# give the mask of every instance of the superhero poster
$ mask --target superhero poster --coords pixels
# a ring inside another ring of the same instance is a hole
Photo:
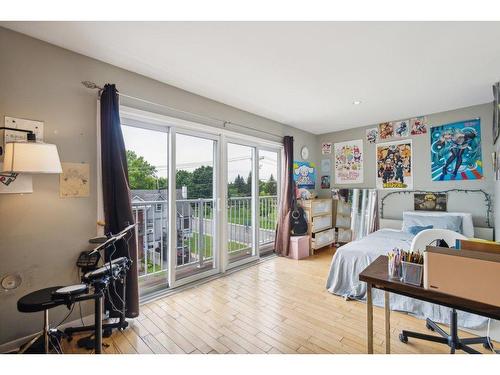
[[[377,189],[390,190],[409,190],[413,189],[412,145],[412,140],[405,140],[394,142],[377,144],[376,150],[377,172],[376,185]]]
[[[469,180],[483,179],[483,167],[481,151],[481,142],[480,119],[472,119],[472,120],[457,122],[431,128],[431,155],[432,177],[432,181]]]
[[[363,139],[344,142],[334,144],[335,158],[335,184],[346,184],[363,183],[363,164],[364,160],[363,147]]]

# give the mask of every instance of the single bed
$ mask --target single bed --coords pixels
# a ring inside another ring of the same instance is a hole
[[[338,248],[333,257],[328,276],[326,287],[329,292],[343,297],[347,299],[366,300],[366,284],[359,281],[358,274],[380,255],[385,255],[394,248],[409,250],[414,236],[403,230],[391,229],[381,229],[363,238],[349,243]],[[391,309],[408,313],[420,318],[429,318],[437,322],[448,324],[451,309],[391,293],[390,298]],[[458,312],[459,327],[477,329],[484,327],[489,319],[468,313]],[[384,296],[382,291],[373,290],[373,303],[377,306],[384,306]],[[462,232],[466,235],[473,229],[471,220],[462,220],[466,227]]]

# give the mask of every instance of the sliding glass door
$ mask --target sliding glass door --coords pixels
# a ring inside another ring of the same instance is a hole
[[[176,261],[176,280],[180,280],[210,271],[218,269],[219,253],[217,230],[218,219],[216,207],[217,189],[217,140],[183,133],[176,132],[176,209],[177,245],[175,257]]]
[[[128,166],[132,208],[136,226],[136,242],[138,253],[138,272],[141,295],[150,291],[168,286],[168,234],[169,230],[167,177],[168,173],[168,146],[169,128],[126,118],[122,118],[122,130],[126,149]]]
[[[227,196],[227,248],[229,264],[236,263],[252,258],[256,256],[256,234],[255,230],[256,224],[255,205],[256,199],[255,166],[256,148],[236,143],[227,142]]]
[[[229,136],[219,131],[163,116],[130,109],[122,112],[122,129],[126,146],[132,207],[136,224],[140,289],[141,295],[167,288],[173,288],[242,264],[256,260],[260,256],[273,250],[278,203],[281,147],[262,144],[255,138]]]
[[[258,202],[259,224],[259,255],[267,254],[272,252],[274,248],[274,244],[278,210],[278,186],[280,178],[280,172],[279,168],[280,158],[280,153],[279,149],[263,148],[259,148],[258,153],[258,179],[259,177],[258,193],[259,197]]]

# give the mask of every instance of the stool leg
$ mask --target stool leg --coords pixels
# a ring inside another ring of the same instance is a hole
[[[43,334],[44,338],[44,348],[45,354],[48,354],[49,352],[49,319],[48,310],[44,310],[44,330]]]

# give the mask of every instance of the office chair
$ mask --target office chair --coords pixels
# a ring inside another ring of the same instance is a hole
[[[426,328],[439,334],[439,336],[429,335],[411,331],[402,330],[399,336],[400,342],[407,343],[409,337],[429,341],[445,344],[451,348],[450,353],[454,354],[456,350],[462,350],[470,354],[480,354],[480,352],[468,346],[481,343],[486,349],[491,349],[490,341],[489,337],[482,337],[466,338],[460,339],[458,336],[458,328],[457,313],[455,309],[451,309],[450,314],[450,332],[449,334],[440,327],[435,322],[428,318],[426,320]],[[443,240],[450,246],[454,247],[457,239],[467,239],[467,237],[453,231],[445,229],[428,229],[422,231],[415,236],[410,247],[412,251],[424,251],[427,246],[434,245],[439,240]]]

